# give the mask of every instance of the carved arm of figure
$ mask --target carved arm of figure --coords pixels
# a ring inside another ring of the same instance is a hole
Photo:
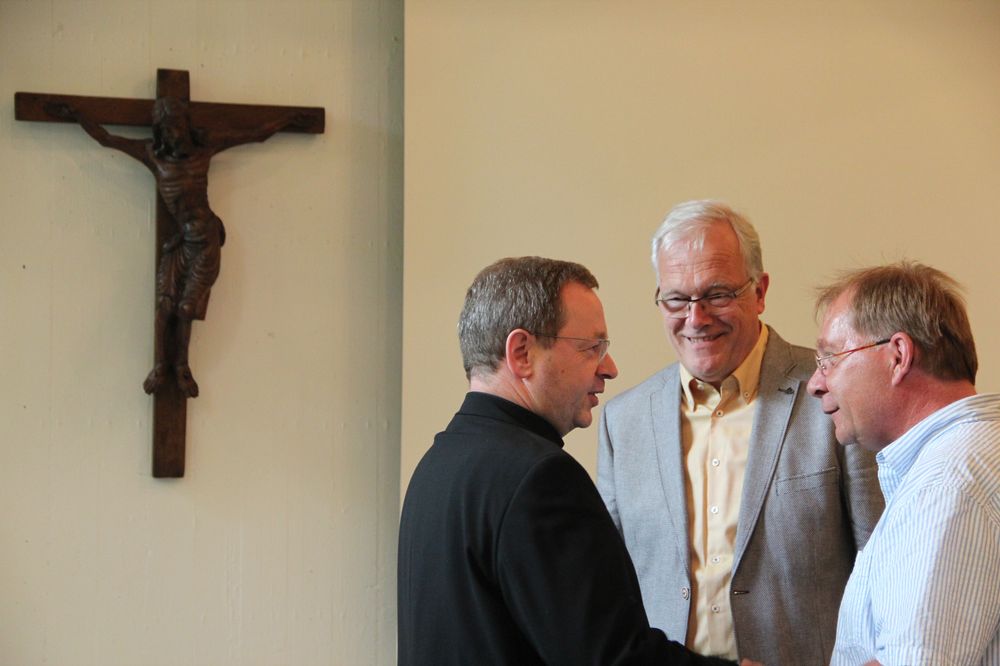
[[[210,142],[214,147],[214,152],[218,152],[235,146],[253,142],[262,142],[268,139],[278,132],[290,128],[308,130],[315,125],[315,117],[300,111],[290,111],[251,130],[218,132],[213,132],[210,138]]]
[[[102,146],[116,149],[127,154],[141,162],[147,163],[145,156],[145,141],[136,139],[130,139],[109,133],[103,126],[99,125],[70,105],[62,102],[49,102],[44,105],[45,111],[55,117],[76,122],[95,140]]]

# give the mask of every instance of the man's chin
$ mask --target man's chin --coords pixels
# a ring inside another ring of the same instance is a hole
[[[706,383],[714,383],[724,380],[726,375],[720,372],[718,365],[714,363],[701,363],[695,362],[690,364],[681,359],[681,362],[694,377]]]
[[[853,446],[858,444],[856,434],[844,430],[836,426],[836,420],[834,420],[834,432],[836,440],[843,446]]]

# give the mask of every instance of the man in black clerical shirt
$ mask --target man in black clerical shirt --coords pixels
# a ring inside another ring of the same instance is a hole
[[[731,662],[695,655],[648,624],[634,569],[623,543],[586,471],[563,448],[562,437],[576,427],[588,427],[606,381],[617,376],[594,276],[579,264],[534,257],[504,259],[482,270],[468,290],[459,325],[459,337],[470,390],[457,414],[421,460],[410,482],[402,510],[398,562],[398,654],[400,666],[492,664],[514,665],[549,664],[727,664]]]

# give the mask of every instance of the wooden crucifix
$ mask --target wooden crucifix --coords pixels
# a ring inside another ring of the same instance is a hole
[[[204,320],[210,292],[220,269],[220,250],[226,238],[222,222],[209,207],[207,194],[209,161],[213,155],[235,145],[263,141],[280,131],[324,133],[324,109],[320,107],[296,107],[190,102],[189,71],[158,69],[156,100],[15,92],[15,116],[17,120],[77,123],[101,145],[121,151],[143,163],[154,175],[157,188],[156,306],[154,324],[154,364],[142,387],[154,397],[152,476],[159,478],[184,476],[187,398],[197,396],[199,389],[187,362],[192,320]],[[102,125],[151,126],[152,139],[132,139],[109,133]]]

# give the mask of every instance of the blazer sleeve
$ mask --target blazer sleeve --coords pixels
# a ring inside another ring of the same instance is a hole
[[[622,534],[622,527],[617,505],[614,474],[614,448],[607,422],[608,409],[604,408],[599,419],[598,438],[597,469],[596,486],[608,512],[617,530]]]
[[[863,549],[882,513],[885,505],[884,499],[878,479],[878,471],[875,454],[855,444],[847,446],[837,445],[842,459],[842,489],[851,523],[856,549],[859,551]]]
[[[642,603],[636,575],[627,551],[586,471],[567,453],[546,457],[532,467],[519,486],[504,517],[497,545],[497,575],[506,604],[520,627],[546,664],[642,664],[717,665],[731,662],[697,656],[679,644],[668,640],[661,630],[650,628]]]

